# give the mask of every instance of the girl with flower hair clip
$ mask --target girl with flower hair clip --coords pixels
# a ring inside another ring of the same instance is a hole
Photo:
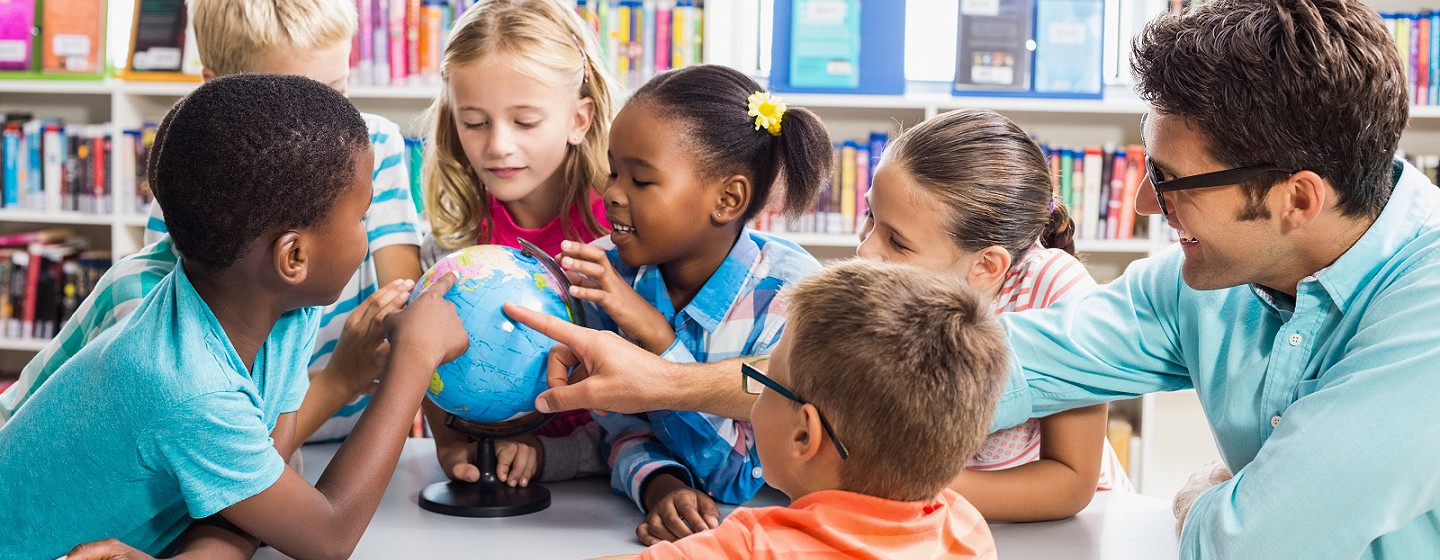
[[[782,289],[819,270],[821,265],[797,244],[745,227],[773,198],[785,212],[795,216],[811,207],[831,171],[831,146],[821,120],[806,109],[786,106],[741,72],[721,66],[699,65],[662,73],[637,90],[612,123],[609,155],[610,173],[604,199],[613,234],[589,244],[565,241],[560,260],[573,282],[572,295],[586,302],[602,327],[617,332],[648,350],[675,362],[706,362],[769,354],[785,326],[785,305],[777,296]],[[765,484],[749,423],[690,411],[653,411],[646,414],[597,416],[605,432],[613,489],[634,501],[648,516],[636,530],[644,544],[676,539],[719,525],[715,501],[741,504]]]

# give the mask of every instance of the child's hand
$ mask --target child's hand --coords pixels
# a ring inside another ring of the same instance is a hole
[[[458,282],[458,277],[452,272],[438,279],[403,310],[390,314],[384,321],[392,357],[400,351],[410,352],[411,359],[418,358],[435,361],[429,366],[438,366],[463,354],[469,347],[470,341],[454,306],[442,297]],[[411,368],[421,372],[424,368]]]
[[[647,484],[646,495],[657,497],[648,507],[649,513],[645,521],[637,526],[636,534],[641,543],[648,546],[664,541],[674,541],[693,534],[716,528],[719,524],[719,512],[714,501],[706,494],[688,486],[681,480],[669,474],[661,474]]]
[[[527,434],[515,438],[494,441],[497,463],[497,478],[512,487],[527,487],[528,483],[543,467],[544,455],[542,445],[536,436]]]
[[[399,279],[382,288],[369,296],[349,315],[341,331],[331,362],[335,366],[325,368],[320,374],[333,376],[341,386],[348,388],[352,395],[357,395],[371,388],[383,370],[384,358],[389,349],[385,340],[384,319],[404,306],[414,286],[414,280]]]
[[[71,549],[63,559],[68,560],[153,560],[153,557],[113,538],[81,544]]]
[[[594,303],[599,306],[612,318],[627,337],[654,354],[663,353],[674,341],[674,330],[657,310],[640,296],[612,267],[604,251],[597,246],[571,241],[563,241],[560,262],[572,284],[570,292],[572,296]]]
[[[466,482],[476,482],[479,478],[479,472],[474,455],[476,450],[476,443],[456,431],[451,437],[445,437],[438,430],[452,430],[446,426],[431,429],[436,433],[435,441],[437,457],[443,472],[452,480]]]

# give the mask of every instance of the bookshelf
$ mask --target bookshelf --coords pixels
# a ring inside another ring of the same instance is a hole
[[[1033,134],[1049,142],[1085,145],[1108,141],[1123,145],[1140,143],[1138,119],[1148,108],[1123,82],[1108,85],[1103,100],[964,97],[952,96],[944,82],[910,82],[904,95],[785,94],[785,102],[813,110],[825,121],[835,141],[866,136],[874,130],[892,134],[949,110],[984,107],[1002,113]],[[77,123],[110,123],[115,133],[161,117],[177,99],[197,86],[190,83],[130,82],[114,78],[93,81],[0,79],[0,112],[24,111]],[[764,37],[770,36],[760,16],[771,0],[711,1],[704,4],[705,61],[733,66],[754,75],[763,84]],[[118,258],[140,249],[146,217],[117,204],[112,212],[103,215],[0,209],[0,234],[55,225],[71,227],[97,248],[108,249]],[[1168,418],[1170,406],[1159,406],[1153,395],[1113,404],[1114,415],[1130,418],[1138,448],[1131,446],[1131,474],[1143,492],[1156,492],[1147,486],[1145,471],[1154,465],[1167,463],[1144,438],[1170,438],[1165,425],[1204,423],[1203,417]],[[439,90],[433,86],[351,86],[349,96],[362,111],[380,114],[397,123],[409,135],[424,135],[422,115]],[[1094,276],[1103,283],[1117,277],[1130,262],[1161,250],[1171,243],[1159,220],[1152,217],[1147,238],[1123,240],[1077,239],[1077,249]],[[1402,148],[1413,153],[1436,153],[1440,144],[1440,106],[1414,106],[1410,125],[1401,141]],[[824,260],[853,256],[859,240],[856,234],[782,233]],[[21,364],[46,344],[43,340],[0,339],[0,363],[9,368]],[[1440,0],[1385,0],[1370,3],[1381,11],[1405,11],[1440,6]],[[1198,467],[1182,460],[1164,467],[1166,471]],[[1194,399],[1193,392],[1178,398]]]

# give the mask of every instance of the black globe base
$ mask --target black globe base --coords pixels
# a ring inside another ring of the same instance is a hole
[[[511,487],[501,482],[464,482],[449,481],[431,484],[420,492],[419,503],[422,509],[446,515],[462,517],[489,518],[519,516],[544,510],[551,505],[550,491],[537,483],[526,487]]]
[[[448,481],[431,484],[422,490],[419,497],[419,504],[422,509],[440,514],[460,517],[487,518],[518,516],[542,511],[551,505],[550,491],[536,482],[524,487],[512,487],[498,479],[496,457],[492,438],[518,435],[541,425],[553,415],[536,415],[509,423],[477,424],[449,415],[446,422],[448,426],[477,439],[476,464],[480,472],[479,479],[475,482]]]

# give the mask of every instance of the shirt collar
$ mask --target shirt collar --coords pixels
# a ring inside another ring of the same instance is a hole
[[[760,247],[748,228],[743,231],[726,257],[688,305],[679,312],[693,319],[708,332],[714,332],[728,315],[752,275],[761,255]],[[661,313],[674,324],[668,292],[664,286],[664,281],[657,266],[644,266],[635,285],[637,292],[656,303]]]
[[[1362,237],[1330,266],[1311,277],[1320,284],[1333,300],[1341,313],[1346,312],[1362,284],[1375,275],[1391,258],[1398,248],[1416,237],[1440,204],[1440,192],[1422,172],[1403,160],[1396,159],[1393,174],[1394,187],[1389,200],[1379,216]]]

